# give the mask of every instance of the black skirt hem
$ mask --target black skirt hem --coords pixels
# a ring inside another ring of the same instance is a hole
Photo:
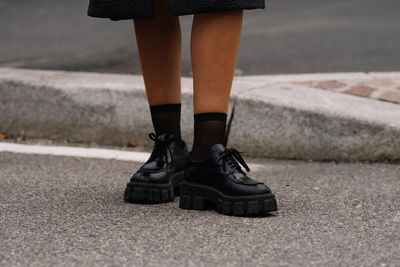
[[[265,9],[265,1],[263,0],[255,0],[252,5],[247,4],[245,5],[241,4],[235,5],[217,7],[215,6],[209,6],[205,5],[194,9],[192,8],[186,8],[172,9],[172,15],[177,16],[189,15],[196,14],[204,13],[221,12],[225,11],[242,10],[263,9]]]
[[[229,5],[223,4],[218,5],[219,2],[195,0],[190,1],[172,0],[171,3],[171,15],[176,16],[192,15],[196,14],[227,11],[240,10],[265,9],[265,0],[259,0],[233,1]],[[127,6],[122,9],[114,10],[112,6],[106,8],[104,7],[96,7],[96,0],[91,0],[86,14],[91,17],[102,18],[107,18],[114,21],[136,19],[154,19],[153,8],[153,4],[152,0],[146,2],[146,6],[141,6],[141,8]],[[197,3],[193,5],[193,1],[197,1]]]

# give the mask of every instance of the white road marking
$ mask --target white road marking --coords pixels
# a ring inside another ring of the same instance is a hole
[[[147,161],[151,153],[143,152],[123,151],[112,149],[88,148],[65,146],[34,145],[23,144],[5,143],[0,143],[0,152],[6,152],[28,154],[53,155],[56,156],[67,156],[81,158],[86,158],[109,159],[125,161],[143,162],[143,163]],[[252,163],[246,163],[252,171],[256,171],[266,167],[266,166],[262,164]]]
[[[123,151],[110,149],[90,148],[75,147],[65,146],[54,146],[32,145],[22,144],[4,143],[0,143],[0,152],[7,152],[29,154],[53,155],[58,156],[67,156],[88,158],[111,159],[125,161],[145,162],[149,157],[151,153],[143,152]]]

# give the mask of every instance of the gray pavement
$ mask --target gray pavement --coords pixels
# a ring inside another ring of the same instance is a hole
[[[398,13],[400,2],[396,0],[376,0],[330,1],[310,0],[292,1],[266,0],[266,9],[250,10],[245,11],[244,22],[238,56],[237,67],[243,75],[258,74],[371,71],[387,71],[400,70],[400,35],[398,31],[400,20]],[[0,0],[0,66],[49,69],[78,70],[104,72],[131,73],[140,74],[140,66],[132,21],[121,21],[115,22],[105,19],[91,18],[86,16],[88,0],[46,0],[24,1]],[[189,76],[191,71],[189,45],[190,31],[193,15],[180,16],[183,42],[182,61],[182,75]]]
[[[376,163],[372,164],[292,161],[279,161],[256,158],[245,158],[253,166],[249,175],[268,184],[277,195],[279,210],[276,214],[264,217],[246,218],[223,216],[211,211],[198,212],[178,209],[178,200],[172,203],[159,205],[138,205],[124,203],[122,199],[123,190],[130,174],[139,167],[139,163],[94,159],[77,159],[69,157],[58,157],[0,153],[0,266],[33,265],[49,266],[53,265],[68,266],[72,265],[143,266],[174,266],[178,265],[199,266],[227,265],[232,266],[282,266],[286,265],[307,266],[311,265],[326,266],[399,266],[400,259],[400,165]]]

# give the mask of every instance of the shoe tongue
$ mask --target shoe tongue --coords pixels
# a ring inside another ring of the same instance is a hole
[[[216,143],[218,144],[214,144],[211,148],[211,152],[215,152],[224,151],[225,149],[224,145],[220,143]]]
[[[170,137],[174,137],[175,136],[171,133],[163,133],[161,134],[157,137],[157,138],[162,141],[169,139]]]

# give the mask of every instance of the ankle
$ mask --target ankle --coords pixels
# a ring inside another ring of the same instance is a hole
[[[179,139],[181,139],[181,129],[180,125],[181,113],[181,103],[176,103],[172,104],[150,105],[150,110],[153,127],[157,135],[164,133],[164,132],[173,134],[175,136]]]
[[[193,151],[189,152],[189,157],[191,161],[191,162],[196,163],[202,163],[208,160],[210,156],[209,152],[208,154],[199,154],[195,153],[195,151],[191,150]]]
[[[192,153],[194,161],[202,161],[206,160],[209,156],[211,147],[217,143],[225,143],[225,133],[227,114],[219,112],[208,112],[204,113],[200,113],[194,114],[194,140],[192,148]]]

